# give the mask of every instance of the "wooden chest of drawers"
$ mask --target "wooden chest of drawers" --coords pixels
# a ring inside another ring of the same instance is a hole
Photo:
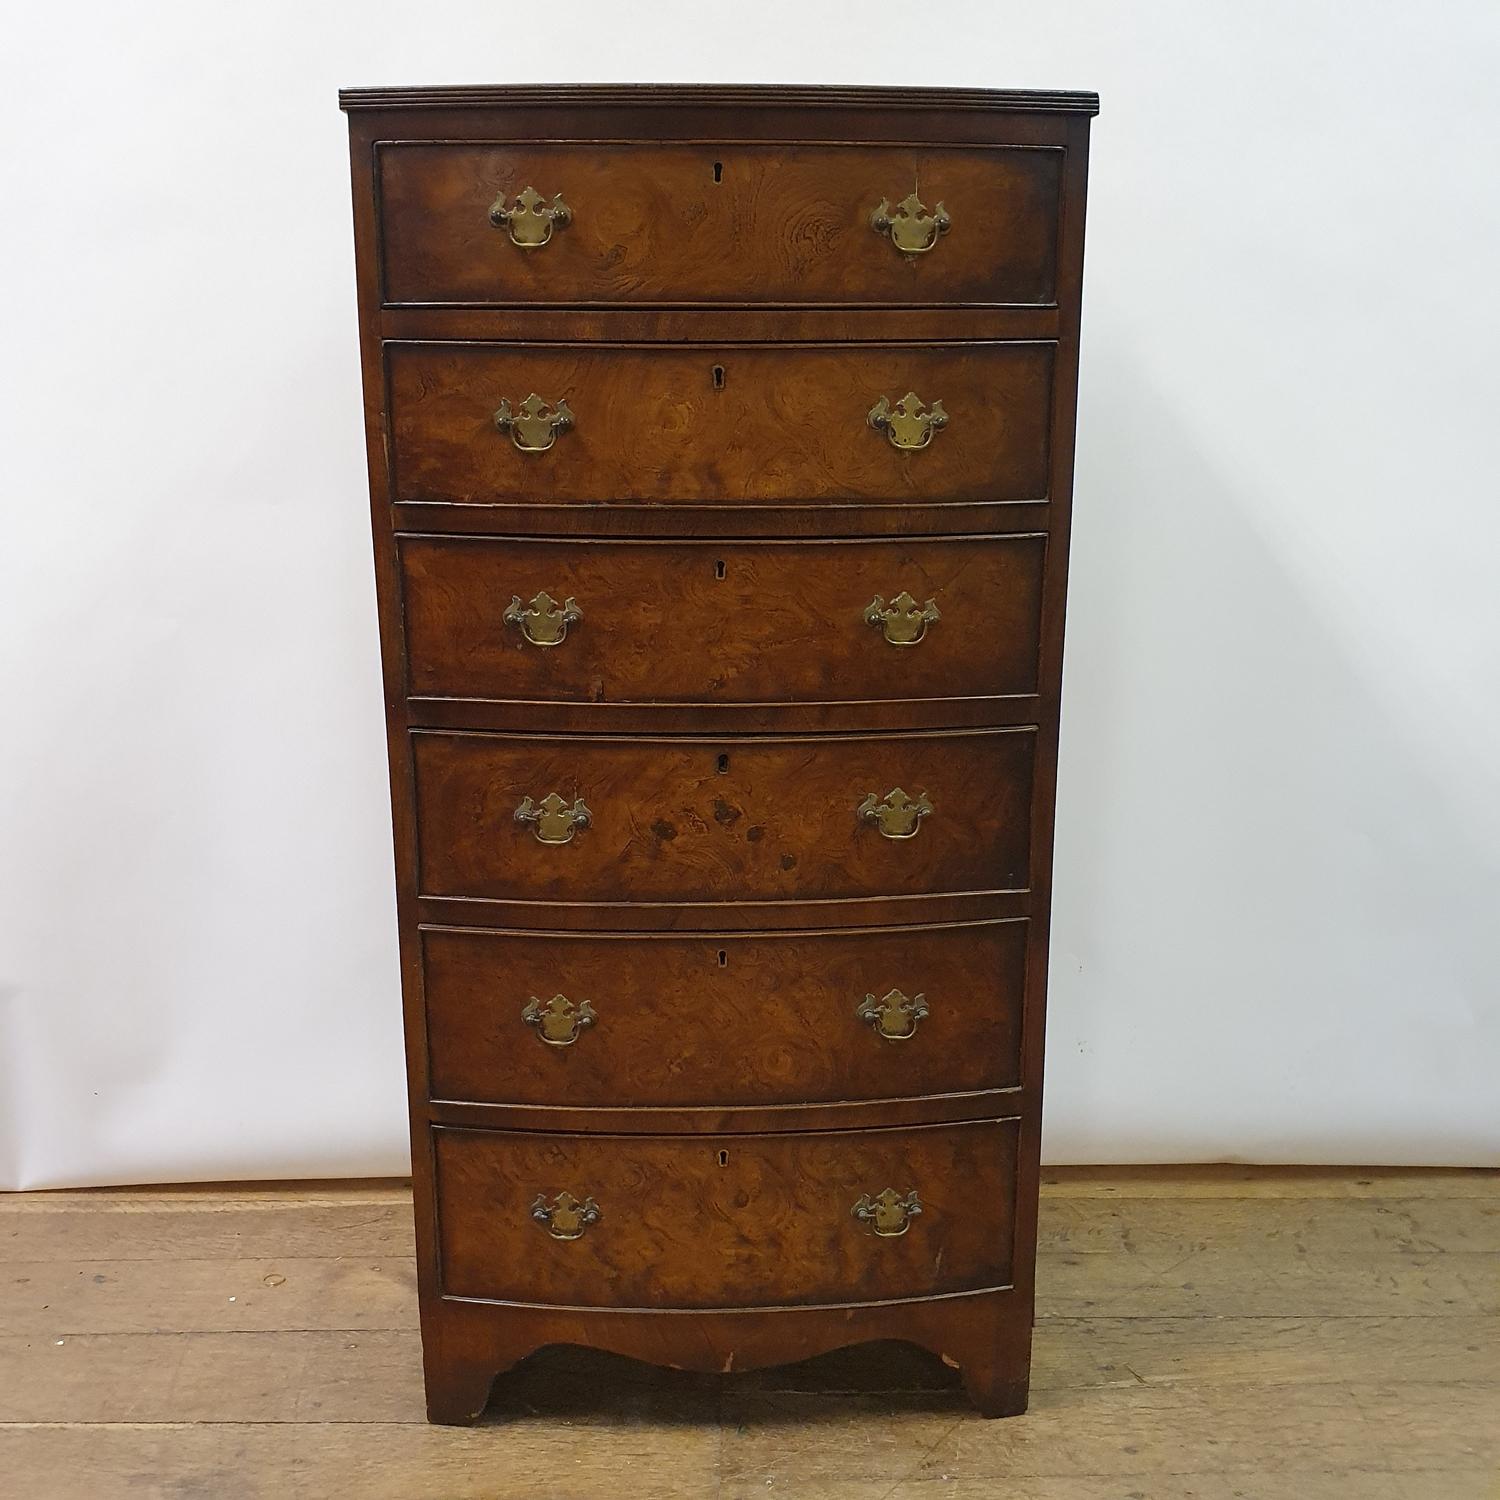
[[[425,1369],[431,1418],[463,1422],[483,1409],[494,1375],[542,1345],[569,1341],[696,1370],[737,1370],[882,1338],[911,1339],[959,1366],[976,1405],[993,1415],[1025,1408],[1030,1354],[1048,909],[1090,95],[917,90],[519,87],[348,91],[365,401],[393,792]]]

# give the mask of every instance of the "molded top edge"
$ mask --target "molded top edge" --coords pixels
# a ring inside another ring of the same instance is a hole
[[[965,88],[775,85],[519,84],[348,88],[338,91],[342,110],[457,108],[462,107],[564,105],[573,106],[811,106],[884,109],[967,109],[1022,113],[1059,113],[1092,116],[1099,112],[1099,96],[1092,92],[1044,90],[998,90]]]

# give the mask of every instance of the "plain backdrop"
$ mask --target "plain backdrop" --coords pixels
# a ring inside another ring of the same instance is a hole
[[[0,558],[0,1186],[389,1173],[407,1166],[389,825],[357,363],[346,145],[337,85],[528,81],[786,81],[1097,88],[1059,815],[1045,1153],[1050,1161],[1500,1162],[1500,452],[1500,90],[1500,6],[1308,3],[788,3],[491,3],[196,3],[12,7],[0,64],[4,538]]]

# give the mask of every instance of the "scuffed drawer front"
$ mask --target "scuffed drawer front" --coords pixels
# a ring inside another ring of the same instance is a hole
[[[1019,1053],[1028,923],[1014,920],[900,929],[769,935],[630,936],[443,929],[423,931],[431,1091],[440,1100],[587,1108],[752,1106],[890,1099],[1015,1087],[1020,1081]]]
[[[859,503],[924,504],[1046,500],[1054,355],[1051,343],[678,345],[396,343],[386,344],[394,497],[397,501],[566,506],[629,502],[738,504]]]
[[[419,889],[422,895],[560,902],[742,902],[1016,890],[1028,885],[1030,807],[1036,735],[1029,729],[879,735],[757,738],[572,738],[422,731],[412,734],[418,815]]]
[[[813,543],[581,542],[414,536],[399,539],[410,689],[413,696],[623,705],[866,702],[1029,695],[1036,693],[1045,536],[1027,535],[949,540]]]
[[[395,143],[377,147],[384,298],[390,304],[697,304],[826,305],[1051,304],[1056,293],[1061,152],[1055,149],[827,146],[776,144]]]
[[[1010,1282],[1018,1123],[1007,1120],[907,1129],[710,1137],[552,1135],[439,1128],[435,1132],[441,1283],[446,1296],[580,1306],[695,1308],[870,1301],[1004,1286]]]

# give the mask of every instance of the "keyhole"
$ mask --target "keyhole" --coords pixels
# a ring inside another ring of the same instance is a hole
[[[726,576],[726,564],[722,559],[715,562],[715,578],[722,581]]]
[[[718,1163],[722,1168],[728,1165],[729,1156],[727,1150],[720,1150],[718,1153]]]
[[[716,364],[712,368],[712,385],[715,390],[723,390],[725,382],[725,368],[721,365]]]
[[[722,753],[718,756],[717,769],[719,774],[726,774],[729,769],[730,759],[728,753]]]
[[[717,954],[717,960],[720,967],[727,967],[727,950],[719,950]]]
[[[713,180],[716,184],[722,183],[723,165],[721,161],[714,161],[712,170]]]

